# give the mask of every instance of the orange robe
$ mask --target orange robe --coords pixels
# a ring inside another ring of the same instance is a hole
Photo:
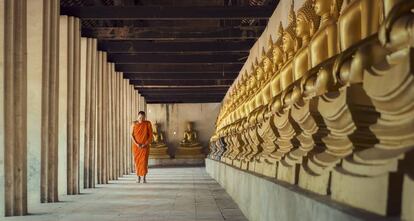
[[[136,122],[135,122],[133,126],[133,136],[135,140],[138,144],[142,144],[147,143],[149,144],[141,148],[139,148],[133,141],[132,149],[134,157],[134,161],[135,165],[136,173],[139,176],[144,176],[147,174],[148,170],[148,162],[150,143],[151,143],[153,134],[152,133],[152,127],[150,121],[144,121],[140,123]]]

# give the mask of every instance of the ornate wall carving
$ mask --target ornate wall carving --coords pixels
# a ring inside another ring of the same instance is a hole
[[[317,0],[307,0],[291,6],[286,24],[267,30],[277,30],[268,37],[264,34],[259,41],[261,53],[252,54],[224,99],[216,124],[216,132],[211,139],[211,151],[209,157],[237,167],[287,182],[318,194],[327,195],[333,200],[382,215],[395,215],[412,220],[413,202],[406,197],[413,189],[412,167],[408,167],[406,156],[412,154],[414,145],[414,90],[413,67],[414,25],[413,0],[335,0],[331,1]]]

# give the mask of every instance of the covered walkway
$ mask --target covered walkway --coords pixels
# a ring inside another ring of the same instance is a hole
[[[39,204],[31,208],[31,216],[3,218],[7,221],[12,220],[49,221],[80,221],[84,220],[99,221],[111,220],[124,221],[130,220],[139,221],[160,221],[164,220],[173,221],[190,221],[194,220],[211,221],[218,221],[222,220],[231,221],[242,221],[247,220],[243,215],[237,206],[228,195],[223,188],[206,173],[204,168],[199,167],[197,168],[164,168],[150,169],[150,173],[146,184],[136,184],[134,174],[123,177],[106,185],[99,185],[94,189],[86,189],[81,195],[62,195],[61,202],[52,204]]]

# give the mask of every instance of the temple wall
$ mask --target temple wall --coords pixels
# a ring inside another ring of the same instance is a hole
[[[194,129],[198,132],[199,140],[207,150],[209,140],[214,131],[214,123],[217,116],[220,104],[216,103],[203,103],[199,104],[195,103],[185,103],[183,104],[147,104],[147,113],[149,121],[160,123],[161,128],[165,135],[165,139],[168,146],[170,154],[174,154],[176,149],[183,138],[183,135],[186,128],[185,122],[189,121],[194,122]]]
[[[209,159],[215,160],[207,170],[226,188],[250,219],[261,220],[287,219],[288,215],[282,211],[265,217],[257,213],[260,208],[249,208],[246,199],[260,205],[260,201],[255,201],[255,195],[263,194],[263,201],[276,200],[290,204],[285,209],[293,208],[300,213],[297,208],[320,207],[306,199],[296,201],[271,194],[285,192],[296,199],[295,190],[301,190],[309,199],[318,196],[334,204],[350,208],[354,211],[364,210],[373,215],[393,219],[414,220],[412,195],[413,191],[414,114],[413,41],[414,29],[412,25],[414,20],[412,0],[392,0],[314,1],[299,1],[281,1],[272,15],[264,32],[251,49],[249,56],[238,76],[226,94],[217,119],[215,132],[211,139]],[[330,212],[311,209],[304,213],[318,220],[330,219],[318,215]],[[235,180],[245,179],[256,184],[242,185],[234,192]],[[283,183],[289,190],[280,191],[280,187],[269,187],[265,179],[277,184]],[[279,207],[276,202],[272,206],[263,205],[266,209]],[[244,196],[244,200],[238,199],[239,195]],[[295,216],[292,220],[301,219]]]
[[[286,183],[277,181],[253,174],[214,160],[206,159],[206,169],[210,176],[217,180],[220,185],[226,189],[226,191],[238,205],[243,214],[251,221],[293,220],[344,221],[374,220],[378,221],[387,220],[380,216],[368,213],[362,210],[357,210],[350,207],[338,204],[326,197],[324,197],[304,191],[302,189],[293,187]]]

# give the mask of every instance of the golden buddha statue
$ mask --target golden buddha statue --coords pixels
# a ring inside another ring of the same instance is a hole
[[[168,147],[165,142],[164,137],[164,135],[162,131],[160,131],[159,125],[156,121],[152,126],[153,130],[153,142],[152,140],[150,151],[149,158],[154,159],[166,159],[171,157],[168,154]]]
[[[313,0],[306,0],[302,7],[297,11],[296,24],[296,36],[301,39],[301,48],[297,52],[294,59],[293,64],[294,80],[297,81],[302,78],[302,77],[311,67],[311,63],[309,54],[309,50],[308,46],[311,38],[318,28],[319,26],[320,20],[319,16],[315,12],[313,5]]]
[[[321,17],[320,26],[318,30],[314,35],[310,43],[311,60],[311,64],[313,68],[314,67],[323,61],[339,53],[340,51],[337,43],[338,37],[337,25],[336,24],[340,11],[343,1],[344,0],[332,0],[328,1],[324,0],[315,0],[314,9],[317,15]]]
[[[289,21],[288,26],[284,29],[283,33],[282,42],[282,46],[284,54],[285,62],[280,72],[281,78],[280,76],[281,89],[286,90],[293,82],[293,74],[292,61],[299,44],[299,42],[296,36],[296,31],[295,33],[296,25],[296,17],[293,3],[292,1],[291,9],[289,15]]]
[[[272,65],[273,65],[272,58],[272,50],[273,52],[271,37],[269,40],[270,49],[266,52],[264,48],[262,50],[262,62],[263,68],[265,75],[265,82],[267,82],[272,78],[273,74]]]
[[[314,8],[315,12],[321,19],[319,28],[313,36],[309,44],[310,50],[310,57],[311,69],[322,62],[340,53],[340,50],[338,42],[338,33],[337,22],[340,12],[342,6],[343,0],[334,0],[330,1],[320,0],[315,0]],[[309,98],[326,93],[328,89],[334,85],[332,72],[333,64],[332,65],[321,68],[316,75],[310,76],[303,80],[304,95]]]
[[[184,137],[182,141],[180,142],[181,146],[186,146],[190,147],[194,146],[198,146],[199,144],[197,136],[197,132],[193,130],[192,126],[192,122],[187,122],[187,128],[184,133]]]
[[[262,63],[260,63],[256,65],[256,72],[255,72],[257,76],[257,88],[260,88],[265,82],[266,77],[265,74],[264,70],[262,66]]]
[[[273,43],[271,49],[272,47],[273,73],[275,75],[280,71],[283,65],[284,61],[283,51],[282,44],[282,39],[284,30],[281,22],[280,22],[278,30],[278,36],[277,40]]]
[[[193,128],[193,123],[191,122],[187,122],[186,125],[186,129],[184,133],[184,137],[180,143],[180,144],[176,152],[176,158],[193,158],[197,159],[204,158],[204,155],[202,151],[202,147],[198,140],[198,136],[196,131]]]
[[[159,131],[159,125],[156,121],[153,125],[153,140],[151,146],[151,147],[155,148],[162,147],[166,146],[164,142],[164,136],[162,132],[163,131]]]
[[[340,38],[339,39],[341,52],[345,50],[351,46],[359,42],[363,39],[368,37],[378,32],[380,21],[380,15],[381,13],[379,5],[381,4],[381,0],[348,0],[348,3],[344,9],[342,10],[338,20],[338,25]]]

